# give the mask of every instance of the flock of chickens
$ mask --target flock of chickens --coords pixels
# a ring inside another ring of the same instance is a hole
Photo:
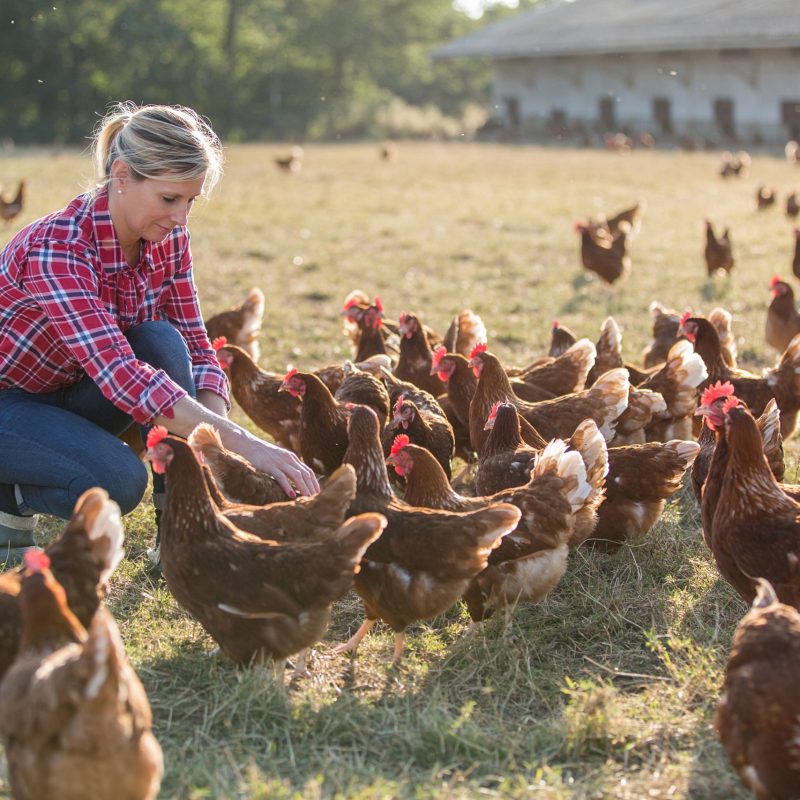
[[[581,236],[581,260],[585,269],[598,276],[605,284],[610,285],[627,277],[632,267],[627,245],[639,230],[642,215],[645,209],[643,204],[637,204],[618,213],[612,217],[576,223],[576,230]],[[730,273],[735,263],[729,227],[718,236],[711,221],[707,219],[705,223],[706,239],[704,254],[708,276],[725,275]],[[719,173],[722,178],[742,177],[750,163],[750,156],[745,151],[735,154],[726,151],[722,156],[722,163]],[[755,208],[761,212],[776,205],[778,194],[777,190],[762,184],[757,187],[755,197]],[[785,212],[788,219],[795,220],[800,216],[800,203],[797,192],[788,192],[786,197]],[[800,278],[800,228],[795,228],[792,267],[795,276]],[[787,147],[787,158],[798,163],[800,158],[789,146],[797,144],[791,141]]]
[[[800,798],[800,612],[800,486],[784,483],[783,438],[793,434],[800,408],[800,319],[789,283],[774,278],[765,331],[767,342],[781,353],[776,366],[760,377],[739,369],[730,313],[719,307],[703,318],[652,304],[653,338],[639,366],[623,361],[621,330],[612,316],[604,321],[596,344],[554,322],[549,352],[522,366],[505,364],[490,350],[483,321],[469,309],[456,314],[442,337],[411,312],[388,320],[380,299],[356,290],[346,298],[341,311],[353,360],[309,371],[267,372],[258,365],[264,293],[254,288],[240,307],[207,320],[207,328],[237,404],[259,428],[326,477],[319,495],[289,500],[273,479],[224,447],[214,427],[200,424],[187,441],[153,427],[143,456],[166,478],[166,503],[161,519],[161,568],[170,592],[235,663],[271,662],[280,680],[288,657],[295,657],[294,676],[307,675],[306,652],[326,635],[333,604],[353,588],[363,601],[364,621],[334,652],[354,652],[379,620],[395,631],[393,663],[402,657],[407,626],[436,617],[463,599],[474,628],[496,613],[539,601],[557,586],[568,569],[570,551],[580,546],[610,552],[650,531],[688,471],[701,512],[703,535],[721,574],[751,607],[737,628],[714,724],[742,782],[759,798]],[[128,663],[116,625],[103,603],[110,578],[123,555],[123,531],[118,508],[100,488],[82,496],[62,536],[15,571],[0,576],[0,725],[13,791],[17,798],[86,797],[155,798],[164,766],[144,689]],[[579,224],[583,265],[611,284],[630,269],[625,243],[642,222],[639,204],[613,217]],[[708,222],[708,274],[733,267],[728,233],[717,239]],[[800,276],[800,233],[796,233],[795,275]]]

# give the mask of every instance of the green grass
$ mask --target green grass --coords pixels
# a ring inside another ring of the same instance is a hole
[[[176,605],[164,586],[148,578],[144,553],[154,534],[149,503],[126,518],[128,556],[113,581],[110,605],[153,707],[155,732],[165,750],[164,798],[523,798],[745,798],[710,725],[733,629],[746,608],[719,576],[700,536],[698,512],[690,491],[683,490],[646,539],[611,556],[581,550],[572,554],[566,578],[545,602],[494,619],[473,637],[465,637],[467,614],[461,607],[409,631],[405,661],[389,669],[393,635],[383,627],[366,639],[355,661],[329,652],[362,620],[358,598],[349,597],[335,608],[333,626],[310,660],[311,677],[280,692],[265,669],[239,670],[212,652],[214,643]],[[784,192],[800,184],[800,172],[778,159],[756,155],[749,176],[726,184],[716,176],[718,155],[660,152],[631,154],[473,145],[402,144],[396,163],[379,162],[376,146],[309,146],[301,175],[283,176],[271,164],[278,147],[230,147],[226,176],[212,198],[196,207],[191,224],[197,281],[207,316],[240,301],[251,286],[261,286],[268,296],[261,365],[280,372],[289,364],[310,368],[349,356],[338,313],[343,296],[355,286],[380,295],[390,316],[413,309],[437,329],[465,305],[484,316],[492,348],[507,362],[523,363],[546,348],[553,318],[594,339],[608,312],[623,325],[626,356],[635,362],[650,336],[649,301],[708,311],[718,303],[732,310],[743,363],[757,369],[774,360],[763,342],[764,311],[771,274],[790,272],[792,229],[779,209],[755,213],[753,196],[758,182],[777,185]],[[641,232],[632,245],[633,272],[627,283],[611,293],[582,277],[573,222],[584,215],[617,211],[638,198],[649,204]],[[85,186],[91,168],[85,156],[41,150],[0,157],[0,180],[7,188],[22,174],[29,179],[29,202],[16,227],[60,206]],[[702,258],[704,217],[731,225],[737,265],[730,281],[707,282]],[[789,445],[790,476],[794,474],[796,450]],[[60,530],[58,520],[45,521],[49,534]]]

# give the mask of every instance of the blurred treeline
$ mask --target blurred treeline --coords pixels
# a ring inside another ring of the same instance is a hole
[[[491,7],[479,22],[452,7],[452,0],[47,0],[0,0],[0,138],[21,142],[80,142],[111,101],[180,103],[200,110],[227,140],[251,140],[452,134],[461,126],[468,131],[480,125],[480,107],[488,98],[489,64],[475,60],[434,64],[429,57],[432,48],[511,12],[505,7]]]

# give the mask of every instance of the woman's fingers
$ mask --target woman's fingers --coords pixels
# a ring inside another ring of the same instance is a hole
[[[294,454],[289,451],[276,448],[278,452],[272,454],[271,459],[273,463],[265,470],[274,477],[288,497],[295,497],[298,493],[304,495],[312,495],[318,493],[320,489],[317,479],[313,471]]]

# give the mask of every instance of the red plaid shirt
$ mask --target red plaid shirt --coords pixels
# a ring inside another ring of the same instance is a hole
[[[108,197],[106,189],[76,197],[65,209],[34,222],[18,233],[0,253],[0,390],[15,387],[36,393],[49,392],[75,383],[87,374],[98,386],[106,398],[144,425],[159,414],[167,412],[187,393],[165,374],[136,358],[123,334],[132,326],[151,320],[167,320],[182,334],[190,354],[197,389],[210,389],[229,402],[227,382],[206,334],[194,286],[188,231],[177,226],[162,243],[145,242],[139,264],[129,268],[115,233],[108,208]]]

